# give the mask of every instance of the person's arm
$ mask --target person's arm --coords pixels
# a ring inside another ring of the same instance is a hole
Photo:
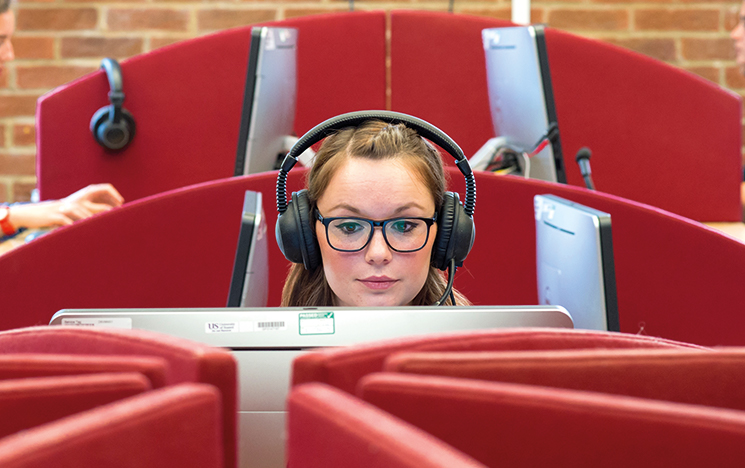
[[[121,205],[124,200],[117,190],[110,184],[95,184],[86,187],[60,200],[47,201],[38,203],[22,204],[9,206],[8,222],[17,230],[22,228],[33,229],[54,227],[71,224],[75,221],[89,217],[93,215]]]

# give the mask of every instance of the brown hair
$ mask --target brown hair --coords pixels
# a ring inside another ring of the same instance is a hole
[[[3,14],[10,10],[11,0],[0,0],[0,14]]]
[[[312,210],[316,205],[317,201],[325,191],[338,168],[349,158],[362,158],[376,160],[402,158],[411,164],[416,174],[430,191],[436,207],[441,206],[445,197],[446,179],[440,154],[434,146],[422,138],[413,130],[402,124],[393,125],[377,120],[370,120],[355,128],[346,128],[326,138],[316,155],[307,179],[308,195]],[[293,264],[286,280],[282,295],[282,306],[334,306],[336,297],[326,280],[322,265],[313,271],[306,270],[302,264]],[[446,282],[442,273],[430,264],[428,275],[423,287],[411,303],[415,305],[431,305],[441,297],[446,287]],[[460,293],[453,290],[457,305],[470,305],[469,301]],[[451,304],[449,297],[444,303]]]

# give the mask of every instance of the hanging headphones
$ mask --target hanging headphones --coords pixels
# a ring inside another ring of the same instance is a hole
[[[375,119],[392,124],[403,124],[442,148],[455,158],[457,166],[466,178],[466,192],[464,205],[460,203],[458,193],[446,192],[443,204],[438,208],[437,232],[432,251],[432,264],[441,270],[446,270],[454,260],[456,266],[461,266],[471,249],[475,235],[475,227],[472,219],[475,205],[475,180],[469,164],[461,148],[445,133],[425,121],[405,114],[388,111],[362,111],[343,114],[325,121],[313,128],[297,141],[285,158],[278,176],[276,194],[279,213],[275,233],[278,244],[284,256],[293,263],[303,263],[307,270],[313,270],[321,264],[320,250],[315,235],[314,222],[307,190],[292,193],[291,202],[287,202],[286,183],[288,173],[296,163],[299,154],[337,130],[358,126],[368,120]]]
[[[133,116],[122,106],[125,96],[122,90],[123,81],[120,67],[117,61],[111,58],[104,58],[100,67],[105,70],[109,82],[110,90],[108,94],[110,105],[101,108],[94,114],[90,122],[90,127],[94,140],[103,147],[113,151],[122,150],[134,137],[136,125]]]

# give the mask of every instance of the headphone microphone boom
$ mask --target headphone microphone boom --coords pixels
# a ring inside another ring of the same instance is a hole
[[[122,107],[125,96],[122,90],[123,84],[121,69],[117,61],[111,58],[104,58],[101,65],[106,73],[110,88],[108,95],[110,105],[101,108],[95,112],[90,122],[90,130],[95,141],[106,149],[113,151],[119,151],[128,145],[134,136],[136,127],[134,119],[130,112]]]

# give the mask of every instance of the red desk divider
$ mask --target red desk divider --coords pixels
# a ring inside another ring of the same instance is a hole
[[[740,194],[741,164],[741,98],[697,76],[630,51],[548,28],[546,37],[568,181],[574,185],[584,185],[573,158],[579,147],[588,146],[595,152],[592,161],[597,189],[659,207],[700,221],[740,221]],[[92,138],[87,126],[94,111],[106,104],[107,82],[101,71],[54,90],[40,99],[38,106],[38,180],[42,199],[63,197],[89,183],[111,181],[129,201],[182,186],[232,176],[245,77],[250,27],[243,27],[179,43],[126,60],[122,65],[127,107],[135,116],[138,132],[131,145],[119,154],[107,154]],[[511,24],[502,20],[422,11],[392,11],[391,15],[390,74],[391,108],[429,120],[451,135],[470,156],[493,135],[488,103],[481,29]],[[386,20],[384,11],[319,15],[269,23],[299,28],[297,134],[301,134],[322,120],[352,110],[386,108]]]
[[[593,150],[592,167],[597,190],[650,204],[699,221],[740,221],[742,216],[740,204],[741,160],[741,100],[739,96],[688,72],[622,48],[547,28],[546,37],[554,93],[568,182],[580,186],[584,184],[574,157],[580,147],[587,146]],[[392,11],[391,16],[391,58],[392,110],[410,113],[433,123],[452,136],[469,156],[494,135],[489,112],[484,53],[479,32],[484,28],[510,26],[508,21],[471,16],[421,11]]]
[[[262,191],[270,236],[269,254],[270,274],[269,306],[277,306],[289,264],[280,253],[271,234],[276,219],[275,196],[276,172],[204,183],[153,196],[53,232],[0,257],[0,330],[47,323],[56,311],[63,308],[120,307],[223,307],[226,303],[239,229],[244,190]],[[535,239],[533,195],[551,193],[611,214],[621,332],[646,334],[703,345],[745,345],[745,316],[740,312],[745,301],[745,245],[712,229],[663,210],[614,196],[565,185],[476,173],[478,196],[475,213],[477,232],[474,248],[457,275],[455,286],[476,304],[534,304],[537,300],[535,270]],[[287,190],[299,190],[303,185],[304,170],[291,171]],[[450,168],[451,188],[462,194],[465,186],[461,174]]]
[[[392,110],[411,114],[426,120],[444,131],[458,143],[469,158],[494,134],[488,98],[485,56],[481,38],[481,31],[486,28],[512,26],[511,22],[490,18],[419,11],[391,11],[391,102]],[[446,158],[446,164],[452,164],[454,160]]]
[[[251,27],[245,26],[178,43],[123,61],[121,65],[126,98],[123,106],[134,115],[137,126],[136,135],[129,146],[119,153],[108,153],[94,141],[89,130],[90,119],[96,110],[107,104],[108,82],[102,70],[57,89],[39,99],[37,113],[38,185],[42,199],[61,198],[90,183],[111,182],[129,201],[172,189],[233,175],[246,73]],[[321,121],[343,112],[385,108],[385,12],[360,12],[313,16],[263,24],[299,28],[296,132],[300,135]]]

